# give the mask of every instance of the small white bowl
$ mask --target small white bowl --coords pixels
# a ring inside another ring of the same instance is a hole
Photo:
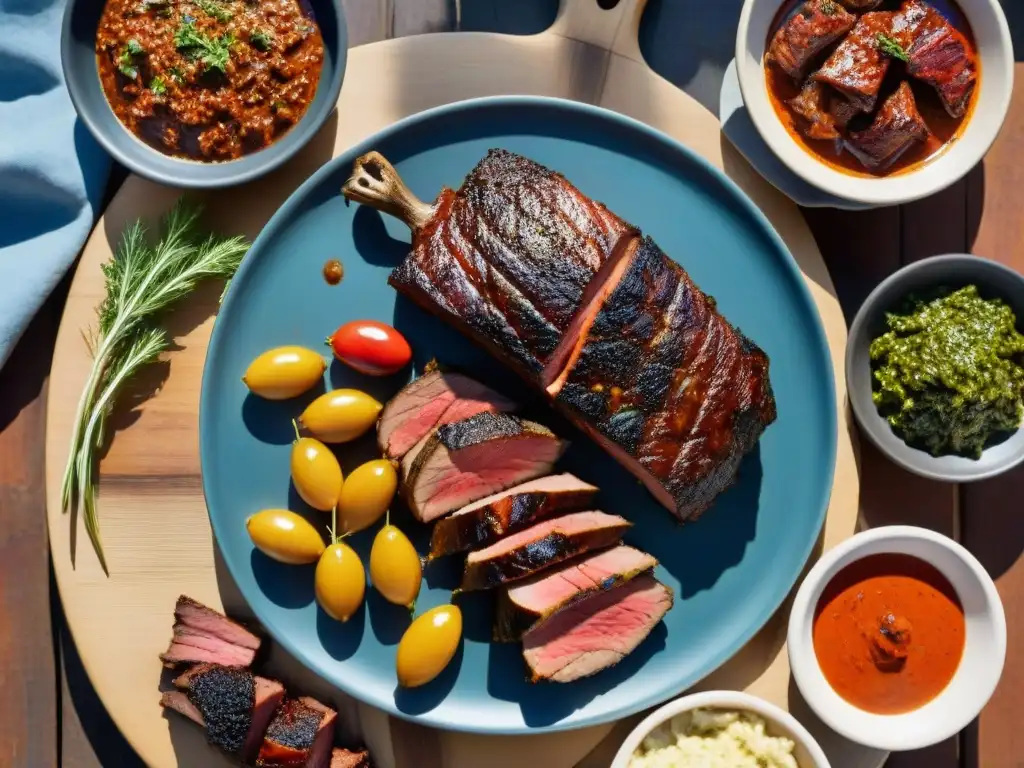
[[[789,713],[766,701],[746,693],[735,691],[707,691],[684,696],[660,707],[643,720],[628,736],[614,758],[610,768],[627,768],[634,753],[648,734],[661,724],[684,712],[699,708],[704,708],[751,712],[766,720],[769,735],[790,738],[795,743],[794,756],[800,768],[831,768],[826,755],[808,731]]]
[[[861,177],[840,172],[821,162],[799,144],[786,130],[769,99],[764,70],[764,57],[773,20],[784,0],[745,0],[738,27],[735,58],[738,78],[745,106],[762,138],[787,167],[810,184],[841,198],[871,205],[896,205],[929,196],[955,183],[981,161],[993,143],[1006,117],[1013,88],[1014,58],[1008,24],[998,0],[955,0],[972,28],[981,63],[981,75],[976,105],[961,136],[932,160],[910,171],[887,177]]]
[[[797,592],[790,617],[787,640],[790,664],[795,681],[806,702],[829,727],[852,741],[878,749],[896,751],[920,749],[937,743],[957,734],[978,715],[991,696],[1001,676],[1006,652],[1006,624],[1002,603],[991,577],[972,554],[954,540],[926,529],[908,526],[887,526],[859,533],[824,554],[809,572]],[[831,688],[818,663],[812,641],[813,616],[823,590],[841,569],[863,557],[883,553],[898,553],[917,557],[938,569],[955,588],[966,617],[965,645],[961,662],[949,684],[938,696],[917,710],[897,715],[871,714],[848,703]]]

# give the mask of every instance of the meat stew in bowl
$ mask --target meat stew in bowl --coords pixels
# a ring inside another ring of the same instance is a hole
[[[771,26],[765,59],[765,73],[769,98],[779,119],[793,138],[815,157],[834,169],[858,176],[887,176],[905,172],[935,157],[960,136],[970,117],[979,88],[980,64],[970,26],[959,8],[946,0],[834,0],[788,0]]]

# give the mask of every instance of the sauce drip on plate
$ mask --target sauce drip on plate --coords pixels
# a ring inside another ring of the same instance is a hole
[[[344,270],[340,261],[336,259],[332,259],[325,262],[322,272],[324,280],[330,285],[337,285],[342,281],[344,274]]]
[[[933,566],[915,557],[899,554],[880,554],[864,558],[844,568],[826,587],[818,604],[813,625],[813,643],[817,659],[827,681],[842,698],[862,710],[878,714],[897,714],[915,710],[935,698],[948,684],[959,666],[965,643],[965,614],[951,583]]]

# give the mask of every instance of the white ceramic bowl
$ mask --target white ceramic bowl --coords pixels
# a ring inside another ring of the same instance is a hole
[[[863,177],[842,173],[821,162],[799,144],[785,129],[769,99],[763,66],[771,23],[784,0],[745,0],[740,19],[735,53],[738,78],[745,106],[762,138],[788,168],[811,184],[838,197],[871,205],[894,205],[929,196],[953,184],[980,162],[994,141],[1007,114],[1013,87],[1014,58],[1008,25],[998,0],[955,0],[971,25],[980,56],[981,74],[977,104],[960,138],[931,161],[908,172],[889,177]]]
[[[610,768],[628,768],[630,759],[645,737],[658,726],[677,715],[698,708],[708,708],[752,712],[763,718],[767,723],[769,735],[790,738],[795,744],[794,754],[800,768],[831,768],[826,755],[808,731],[789,713],[766,701],[746,693],[734,691],[709,691],[687,695],[663,705],[648,716],[628,735],[613,760]]]
[[[806,576],[796,595],[789,622],[787,642],[792,674],[806,702],[829,727],[851,740],[881,750],[897,751],[921,749],[957,734],[976,717],[992,695],[1002,672],[1006,650],[1006,625],[1003,607],[994,583],[977,559],[954,540],[926,529],[907,526],[887,526],[859,533],[824,554]],[[952,584],[964,609],[966,621],[965,645],[962,660],[951,682],[937,697],[917,710],[897,715],[880,715],[866,712],[845,701],[830,686],[819,667],[813,647],[812,628],[815,609],[824,588],[842,568],[864,557],[882,553],[900,553],[920,558],[938,569]]]

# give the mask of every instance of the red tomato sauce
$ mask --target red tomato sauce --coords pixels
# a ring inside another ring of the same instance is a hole
[[[915,710],[935,698],[949,683],[960,664],[965,642],[965,614],[951,583],[933,566],[915,557],[899,554],[882,554],[865,557],[841,570],[825,588],[816,610],[813,628],[813,647],[822,672],[833,689],[850,704],[875,714],[896,714]]]

